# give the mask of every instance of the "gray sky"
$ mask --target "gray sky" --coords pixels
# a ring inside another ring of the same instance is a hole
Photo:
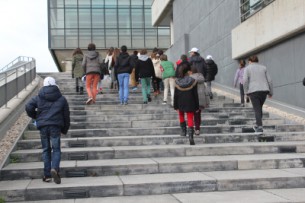
[[[0,25],[1,29],[0,34],[0,44],[1,48],[0,61],[0,69],[15,59],[19,56],[26,56],[35,58],[36,62],[37,72],[58,72],[48,48],[48,35],[47,12],[47,0],[0,0]]]

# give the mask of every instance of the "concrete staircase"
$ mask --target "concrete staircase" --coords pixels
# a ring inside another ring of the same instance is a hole
[[[86,95],[77,95],[74,91],[74,81],[70,78],[70,74],[62,73],[48,74],[55,77],[60,88],[68,100],[71,113],[71,127],[68,134],[62,138],[62,155],[61,168],[62,184],[46,183],[42,182],[43,170],[43,164],[41,160],[41,146],[38,132],[33,124],[29,125],[22,137],[17,143],[15,149],[10,155],[10,163],[1,169],[0,196],[7,201],[60,200],[59,202],[124,202],[190,202],[221,202],[221,197],[227,202],[243,201],[242,197],[246,197],[258,202],[254,197],[262,197],[269,202],[268,198],[274,202],[297,202],[303,198],[295,194],[304,194],[305,189],[294,189],[305,187],[305,133],[303,125],[287,123],[282,119],[264,112],[264,136],[251,132],[254,121],[254,115],[251,107],[241,107],[231,99],[219,95],[214,97],[210,107],[202,112],[201,136],[195,136],[196,146],[190,146],[187,138],[179,136],[180,129],[177,112],[168,105],[162,105],[162,96],[155,98],[148,104],[143,104],[140,89],[136,92],[131,92],[128,106],[119,105],[117,92],[105,88],[104,94],[98,95],[97,104],[85,106]]]

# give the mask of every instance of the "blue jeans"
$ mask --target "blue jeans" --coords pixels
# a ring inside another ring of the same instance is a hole
[[[49,177],[51,177],[51,169],[55,169],[58,173],[59,172],[59,168],[61,157],[61,150],[60,146],[61,144],[60,139],[61,135],[61,131],[60,127],[56,126],[45,126],[40,129],[40,134],[42,147],[43,151],[42,156],[44,163],[44,176]]]
[[[125,102],[127,103],[128,102],[129,90],[129,80],[130,74],[126,73],[120,73],[122,74],[118,74],[119,88],[119,99],[121,103],[125,103]]]

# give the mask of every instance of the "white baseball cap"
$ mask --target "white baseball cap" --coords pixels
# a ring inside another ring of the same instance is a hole
[[[47,77],[44,79],[43,86],[57,86],[55,79],[52,77]]]
[[[195,47],[193,47],[189,52],[189,53],[192,52],[197,52],[198,54],[199,50],[199,49]]]

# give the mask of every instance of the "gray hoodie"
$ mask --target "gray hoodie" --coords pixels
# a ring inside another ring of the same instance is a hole
[[[100,70],[102,62],[102,58],[100,56],[98,52],[94,51],[88,51],[88,52],[85,56],[82,63],[82,66],[86,74],[92,73],[96,73],[101,74],[101,70]]]

